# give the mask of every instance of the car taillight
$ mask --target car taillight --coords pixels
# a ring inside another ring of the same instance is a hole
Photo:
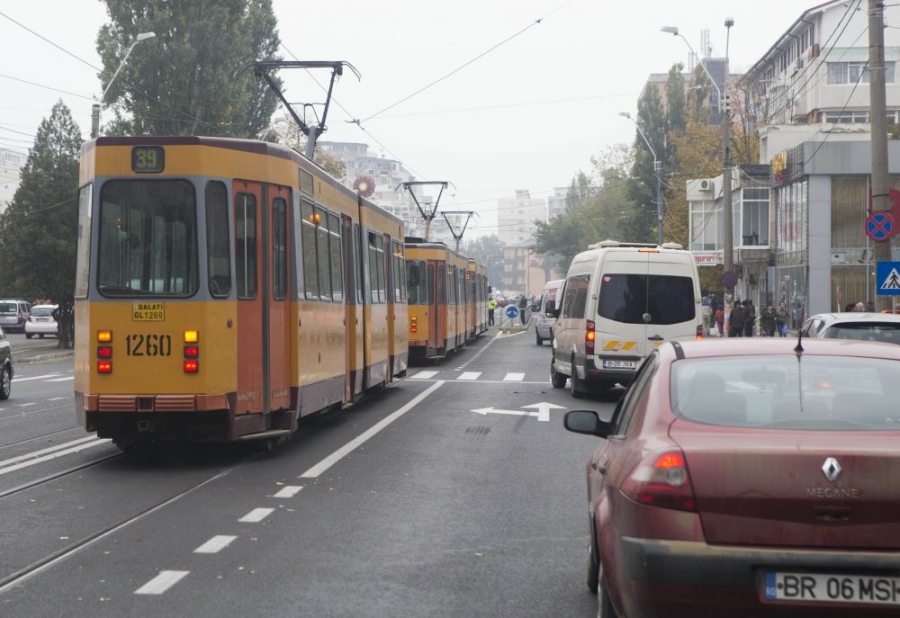
[[[32,320],[31,315],[29,315],[26,320],[28,322],[32,322]]]
[[[640,504],[678,510],[696,512],[696,502],[684,455],[680,449],[675,448],[653,453],[641,462],[622,485],[621,492],[632,500]]]
[[[595,323],[589,320],[586,322],[585,343],[585,355],[594,355],[595,333]]]
[[[703,339],[703,327],[701,326],[697,326],[696,331],[696,339],[699,340]]]

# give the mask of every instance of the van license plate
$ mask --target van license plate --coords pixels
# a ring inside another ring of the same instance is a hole
[[[613,360],[606,360],[605,358],[602,362],[602,367],[606,369],[636,369],[637,361]]]
[[[822,603],[867,603],[889,605],[900,605],[900,578],[883,576],[806,573],[766,572],[764,579],[764,595],[766,600],[815,602]]]

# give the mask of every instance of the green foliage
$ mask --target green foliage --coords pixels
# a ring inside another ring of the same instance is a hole
[[[489,285],[496,289],[501,286],[503,278],[503,254],[504,244],[497,235],[492,235],[465,242],[460,246],[460,252],[467,257],[475,259],[478,264],[486,266]]]
[[[69,109],[60,101],[53,107],[50,118],[41,121],[35,141],[21,174],[21,182],[7,211],[0,216],[0,254],[3,266],[0,270],[0,295],[33,301],[48,299],[58,303],[73,299],[74,287],[78,201],[77,197],[81,132],[73,120]]]
[[[638,113],[636,121],[640,131],[636,127],[634,145],[635,155],[631,176],[636,180],[628,186],[629,201],[635,205],[627,227],[627,240],[634,242],[655,242],[657,237],[656,230],[657,209],[656,200],[657,175],[654,169],[654,151],[665,165],[667,120],[658,88],[653,85],[646,87],[638,103]]]
[[[154,32],[157,37],[137,43],[126,64],[112,82],[103,103],[113,107],[115,117],[104,133],[112,135],[204,135],[258,138],[265,137],[278,100],[265,81],[254,76],[253,62],[277,60],[276,52],[280,44],[271,0],[193,0],[189,2],[165,2],[161,0],[104,0],[111,21],[99,31],[96,45],[104,66],[99,76],[106,88],[139,32]]]

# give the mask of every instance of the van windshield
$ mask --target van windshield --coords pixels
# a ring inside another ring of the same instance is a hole
[[[696,305],[694,301],[694,283],[690,277],[661,275],[617,274],[605,274],[601,282],[598,305],[598,313],[600,317],[628,324],[641,324],[670,325],[696,320]]]

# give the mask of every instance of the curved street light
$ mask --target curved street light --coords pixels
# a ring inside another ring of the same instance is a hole
[[[653,157],[653,167],[657,182],[656,185],[657,225],[658,223],[657,242],[658,246],[663,244],[663,222],[664,218],[663,211],[663,206],[661,196],[661,163],[658,159],[655,151],[637,121],[627,112],[619,112],[619,115],[632,121],[635,125],[640,135],[647,146]]]
[[[721,114],[723,107],[723,103],[722,94],[715,80],[709,72],[705,65],[701,60],[685,37],[679,33],[679,28],[672,26],[665,26],[660,29],[660,31],[672,34],[681,38],[685,43],[690,51],[692,56],[704,71],[711,82],[717,93],[718,101],[718,109]]]
[[[126,53],[100,97],[100,101],[102,103],[111,86],[126,63],[129,56],[132,51],[137,44],[145,40],[153,38],[156,36],[154,32],[144,32],[138,34],[134,42],[131,44]],[[96,138],[99,134],[100,111],[101,103],[97,103],[92,105],[92,127],[91,138]]]

